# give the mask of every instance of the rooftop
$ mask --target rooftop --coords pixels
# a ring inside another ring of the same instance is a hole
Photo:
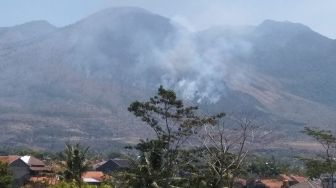
[[[20,156],[14,155],[11,155],[7,156],[0,156],[0,162],[9,164],[16,160],[20,158]]]
[[[83,181],[87,182],[90,180],[94,180],[96,181],[89,181],[91,182],[100,182],[104,180],[105,174],[104,176],[103,172],[99,171],[88,171],[84,173],[83,172],[82,177]],[[86,180],[88,181],[85,181]]]

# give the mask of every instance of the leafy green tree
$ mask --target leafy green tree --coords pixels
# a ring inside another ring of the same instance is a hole
[[[182,159],[182,154],[187,141],[203,126],[207,124],[215,124],[218,118],[224,116],[224,114],[220,114],[213,116],[207,116],[203,117],[197,114],[197,107],[191,106],[184,106],[183,102],[177,98],[174,91],[165,89],[160,85],[157,95],[144,102],[135,101],[129,106],[128,110],[138,117],[152,129],[156,137],[152,139],[143,140],[135,147],[140,153],[139,164],[135,174],[141,185],[140,187],[170,187],[178,184],[182,181],[185,181],[181,175],[181,168],[189,162]]]
[[[266,159],[259,157],[255,157],[250,160],[246,170],[251,176],[255,175],[260,178],[266,178],[275,177],[279,175],[282,171],[284,168],[285,167],[277,163],[273,157],[272,158],[271,160]]]
[[[305,128],[304,133],[313,138],[321,145],[324,151],[325,152],[320,154],[314,158],[301,158],[302,160],[305,164],[307,169],[307,175],[311,178],[321,178],[321,176],[329,176],[328,178],[330,179],[331,187],[334,187],[334,178],[336,170],[336,135],[334,135],[331,131],[327,130],[321,130],[310,128]]]
[[[66,164],[64,174],[65,179],[69,181],[73,181],[74,180],[79,188],[81,188],[82,182],[81,176],[83,172],[84,172],[88,169],[87,158],[88,147],[84,148],[83,148],[78,144],[73,145],[67,144],[66,143],[66,148],[64,152],[64,156],[66,161]]]
[[[12,177],[9,171],[9,169],[8,164],[0,162],[0,187],[3,188],[10,188],[12,183]]]

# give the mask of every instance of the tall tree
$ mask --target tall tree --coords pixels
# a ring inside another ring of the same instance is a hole
[[[332,131],[326,130],[322,130],[310,128],[305,127],[304,133],[313,138],[321,145],[325,153],[321,153],[314,158],[301,158],[304,162],[306,164],[307,170],[307,175],[312,178],[321,178],[322,174],[324,176],[330,176],[326,179],[328,179],[327,183],[332,185],[330,187],[334,187],[335,176],[336,168],[336,135],[331,132]]]
[[[9,171],[9,169],[8,164],[0,162],[0,187],[3,188],[10,188],[12,183],[12,177]]]
[[[83,172],[84,172],[88,169],[87,158],[88,147],[84,148],[83,148],[78,144],[73,145],[67,144],[64,152],[66,163],[66,168],[64,172],[65,179],[67,180],[71,180],[71,181],[75,180],[79,188],[82,186],[82,181],[81,177]]]
[[[208,187],[218,188],[225,187],[233,187],[234,179],[242,174],[242,165],[246,157],[249,150],[248,145],[252,144],[254,140],[254,130],[256,127],[254,121],[245,118],[241,119],[235,119],[230,117],[226,119],[221,119],[216,125],[204,126],[203,131],[199,134],[201,143],[200,145],[201,157],[202,163],[206,164],[207,169],[203,171]]]
[[[189,138],[196,134],[199,129],[204,125],[209,124],[215,124],[219,118],[225,115],[221,113],[213,116],[202,116],[197,113],[197,107],[193,106],[184,106],[183,102],[177,98],[174,91],[165,89],[160,85],[157,95],[144,102],[135,101],[129,106],[128,110],[138,117],[152,129],[156,137],[152,139],[142,140],[135,148],[140,151],[141,170],[142,174],[139,174],[147,187],[169,187],[173,185],[180,179],[181,167],[185,161],[182,161],[181,155],[185,145]]]

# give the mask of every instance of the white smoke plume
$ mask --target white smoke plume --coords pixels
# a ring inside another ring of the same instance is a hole
[[[172,45],[166,49],[155,48],[152,53],[156,60],[165,71],[165,74],[161,76],[161,83],[165,86],[173,89],[179,93],[184,99],[196,101],[199,103],[215,103],[219,101],[222,96],[225,96],[227,86],[225,83],[226,78],[232,78],[239,75],[240,79],[244,79],[242,75],[242,70],[233,61],[233,57],[248,55],[251,51],[251,46],[248,42],[241,40],[232,40],[216,33],[210,32],[208,36],[212,44],[204,44],[202,39],[198,39],[197,33],[192,33],[184,31],[181,31],[175,39]]]

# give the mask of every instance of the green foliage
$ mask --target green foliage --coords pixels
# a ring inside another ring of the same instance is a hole
[[[177,99],[175,92],[171,90],[167,90],[160,86],[157,95],[151,98],[146,102],[135,101],[129,106],[128,110],[138,117],[150,127],[154,131],[156,138],[152,139],[142,140],[135,148],[140,152],[140,157],[136,164],[136,168],[130,173],[124,175],[132,185],[134,187],[163,187],[180,186],[186,182],[186,176],[181,176],[181,172],[186,173],[186,169],[184,167],[188,166],[189,160],[183,157],[184,153],[183,147],[184,147],[187,140],[192,136],[196,134],[201,127],[207,124],[214,125],[217,121],[217,119],[223,117],[225,114],[220,114],[213,116],[202,117],[196,113],[198,108],[193,106],[184,106],[183,102]]]
[[[275,177],[284,172],[287,171],[287,165],[282,165],[276,162],[277,161],[273,158],[269,160],[260,157],[256,157],[251,160],[247,166],[246,170],[249,174],[258,176],[260,178],[270,178]]]
[[[321,175],[327,173],[333,173],[329,171],[331,170],[329,169],[335,169],[335,163],[334,165],[333,163],[334,167],[332,168],[330,168],[329,163],[324,160],[318,159],[313,159],[301,158],[302,162],[303,160],[306,166],[306,175],[311,178],[320,178]]]
[[[64,178],[69,181],[73,181],[74,180],[77,184],[78,187],[81,187],[81,183],[82,183],[81,177],[82,173],[86,171],[88,168],[86,157],[89,148],[83,148],[78,144],[73,145],[67,144],[66,143],[66,148],[64,152],[65,157],[66,161],[66,167],[65,165],[66,170],[64,172]]]
[[[12,180],[12,176],[10,174],[8,164],[7,164],[0,162],[0,187],[3,188],[10,188],[11,186]]]
[[[303,132],[307,135],[314,138],[315,139],[324,147],[328,147],[325,149],[331,149],[333,145],[334,147],[336,143],[336,139],[335,135],[332,134],[330,130],[320,130],[306,127],[304,131]]]
[[[333,180],[336,169],[336,163],[335,159],[336,147],[336,137],[331,131],[325,130],[321,130],[309,128],[305,128],[304,133],[313,138],[319,143],[320,143],[322,147],[324,150],[324,154],[319,155],[315,158],[301,158],[301,160],[305,163],[307,170],[307,175],[311,178],[317,178],[322,176],[323,175],[329,175]]]

